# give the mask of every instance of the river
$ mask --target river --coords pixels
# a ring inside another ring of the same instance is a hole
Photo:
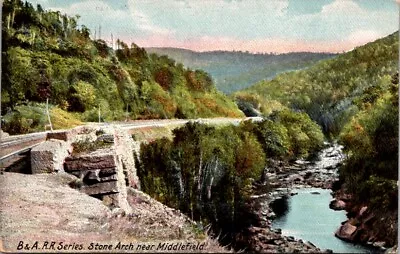
[[[373,253],[373,249],[343,241],[334,236],[335,231],[339,228],[341,222],[346,220],[346,211],[336,211],[329,208],[329,203],[332,198],[330,194],[330,190],[315,188],[303,188],[295,191],[299,194],[288,198],[283,202],[287,204],[287,209],[275,219],[272,223],[272,227],[281,229],[283,235],[292,236],[299,239],[310,241],[318,247],[322,249],[330,249],[336,253]]]

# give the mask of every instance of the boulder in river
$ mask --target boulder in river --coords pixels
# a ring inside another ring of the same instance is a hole
[[[348,221],[345,223],[336,231],[335,236],[343,240],[352,241],[354,240],[355,232],[357,231],[357,227],[353,225],[351,225]]]
[[[267,217],[268,219],[272,219],[276,218],[276,214],[272,211],[268,213]]]
[[[289,242],[294,242],[295,240],[296,239],[292,236],[288,236],[287,239]]]
[[[329,206],[331,209],[336,210],[344,210],[346,207],[346,203],[342,200],[333,199],[330,203]]]
[[[288,182],[300,182],[304,181],[304,178],[299,174],[292,174],[294,175],[290,175],[287,179]]]

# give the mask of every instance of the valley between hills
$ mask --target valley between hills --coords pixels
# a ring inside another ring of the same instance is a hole
[[[309,53],[266,54],[220,51],[203,53],[171,48],[143,48],[133,42],[130,46],[118,39],[113,48],[102,39],[94,39],[87,27],[78,25],[78,18],[18,0],[6,0],[2,5],[1,143],[21,135],[46,131],[45,140],[16,155],[15,164],[2,164],[0,179],[0,214],[2,251],[53,252],[101,251],[124,252],[231,252],[246,251],[278,253],[301,252],[397,252],[398,229],[398,62],[399,36],[397,32],[341,54]],[[304,219],[291,220],[296,209],[315,215],[300,233],[295,224]],[[316,238],[306,238],[319,230],[307,228],[318,221],[319,216],[333,223],[333,229],[320,230]],[[154,121],[148,126],[124,128],[139,121]],[[305,199],[310,207],[300,207]],[[161,123],[183,120],[175,124]]]

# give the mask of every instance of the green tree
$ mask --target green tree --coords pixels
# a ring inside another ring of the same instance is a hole
[[[71,87],[73,92],[70,104],[71,105],[71,109],[74,110],[83,112],[87,110],[89,110],[95,105],[96,97],[96,91],[94,87],[90,84],[86,82],[82,81],[79,81]]]

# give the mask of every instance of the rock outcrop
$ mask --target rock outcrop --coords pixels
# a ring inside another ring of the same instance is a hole
[[[66,158],[65,163],[65,171],[78,177],[81,181],[75,186],[85,193],[91,196],[96,197],[102,200],[111,207],[120,207],[127,213],[132,210],[127,201],[127,186],[129,186],[128,177],[120,155],[119,156],[113,148],[99,150],[86,154],[72,155]]]
[[[357,231],[357,227],[353,225],[351,225],[349,221],[347,221],[336,231],[335,236],[341,239],[348,241],[353,241],[355,236],[355,232]]]
[[[393,210],[381,210],[376,208],[374,209],[370,208],[365,204],[359,204],[341,189],[335,193],[335,199],[330,204],[337,204],[341,201],[345,203],[345,209],[347,213],[348,220],[341,225],[335,234],[339,238],[346,241],[372,246],[382,250],[394,246],[397,242],[397,211]]]
[[[99,200],[93,198],[69,187],[68,183],[76,178],[64,172],[60,172],[52,174],[41,174],[31,175],[6,172],[0,176],[0,239],[3,243],[5,249],[0,251],[7,251],[14,253],[21,252],[21,250],[17,250],[18,243],[22,241],[33,244],[36,241],[40,241],[40,246],[45,241],[67,242],[71,243],[76,242],[106,241],[111,238],[111,234],[105,226],[106,220],[111,214],[110,210]]]
[[[331,209],[336,210],[345,210],[346,206],[346,202],[342,200],[333,199],[330,203],[329,206]]]
[[[245,234],[242,234],[242,236],[246,236],[247,239],[237,239],[238,241],[242,241],[248,244],[248,248],[246,251],[260,252],[265,253],[332,253],[332,250],[322,250],[320,249],[310,242],[296,239],[290,236],[283,236],[280,230],[273,230],[269,228],[263,227],[256,227],[254,226],[249,228]]]
[[[124,130],[111,125],[106,127],[97,127],[83,126],[68,130],[57,131],[48,133],[47,138],[48,140],[32,149],[31,154],[32,173],[36,174],[41,173],[50,173],[62,171],[75,175],[79,180],[75,181],[74,187],[89,195],[100,199],[111,208],[115,207],[119,207],[128,213],[131,209],[127,201],[127,195],[126,188],[129,187],[140,189],[140,183],[136,173],[134,154],[138,148],[134,143],[130,135]]]
[[[131,136],[125,131],[120,128],[116,127],[114,131],[114,148],[116,153],[120,156],[122,164],[123,171],[126,177],[127,185],[134,188],[140,189],[140,184],[139,179],[137,175],[135,162],[134,157],[137,152],[137,148],[135,143]]]
[[[132,188],[128,188],[128,200],[134,208],[133,213],[126,213],[119,208],[110,210],[103,202],[69,187],[68,183],[77,179],[74,175],[63,172],[31,175],[6,172],[0,176],[0,250],[9,253],[19,253],[26,250],[17,249],[20,241],[31,246],[38,240],[38,249],[32,248],[29,252],[64,252],[73,253],[84,252],[88,253],[99,252],[99,250],[89,249],[91,243],[103,245],[113,245],[113,250],[101,250],[100,252],[107,253],[135,252],[135,250],[127,251],[115,248],[119,242],[123,244],[138,243],[149,244],[155,244],[173,241],[197,243],[206,243],[204,252],[213,253],[229,252],[204,234],[200,235],[198,230],[193,229],[197,226],[189,218],[178,211],[165,206],[141,192]],[[56,242],[55,249],[41,249],[46,242]],[[56,249],[65,245],[70,249]],[[73,249],[74,246],[83,246],[78,249]]]
[[[55,139],[51,139],[42,143],[35,147],[31,151],[31,169],[33,174],[46,173],[50,173],[59,171],[63,171],[64,167],[63,164],[65,159],[71,151],[70,145],[65,141]]]

